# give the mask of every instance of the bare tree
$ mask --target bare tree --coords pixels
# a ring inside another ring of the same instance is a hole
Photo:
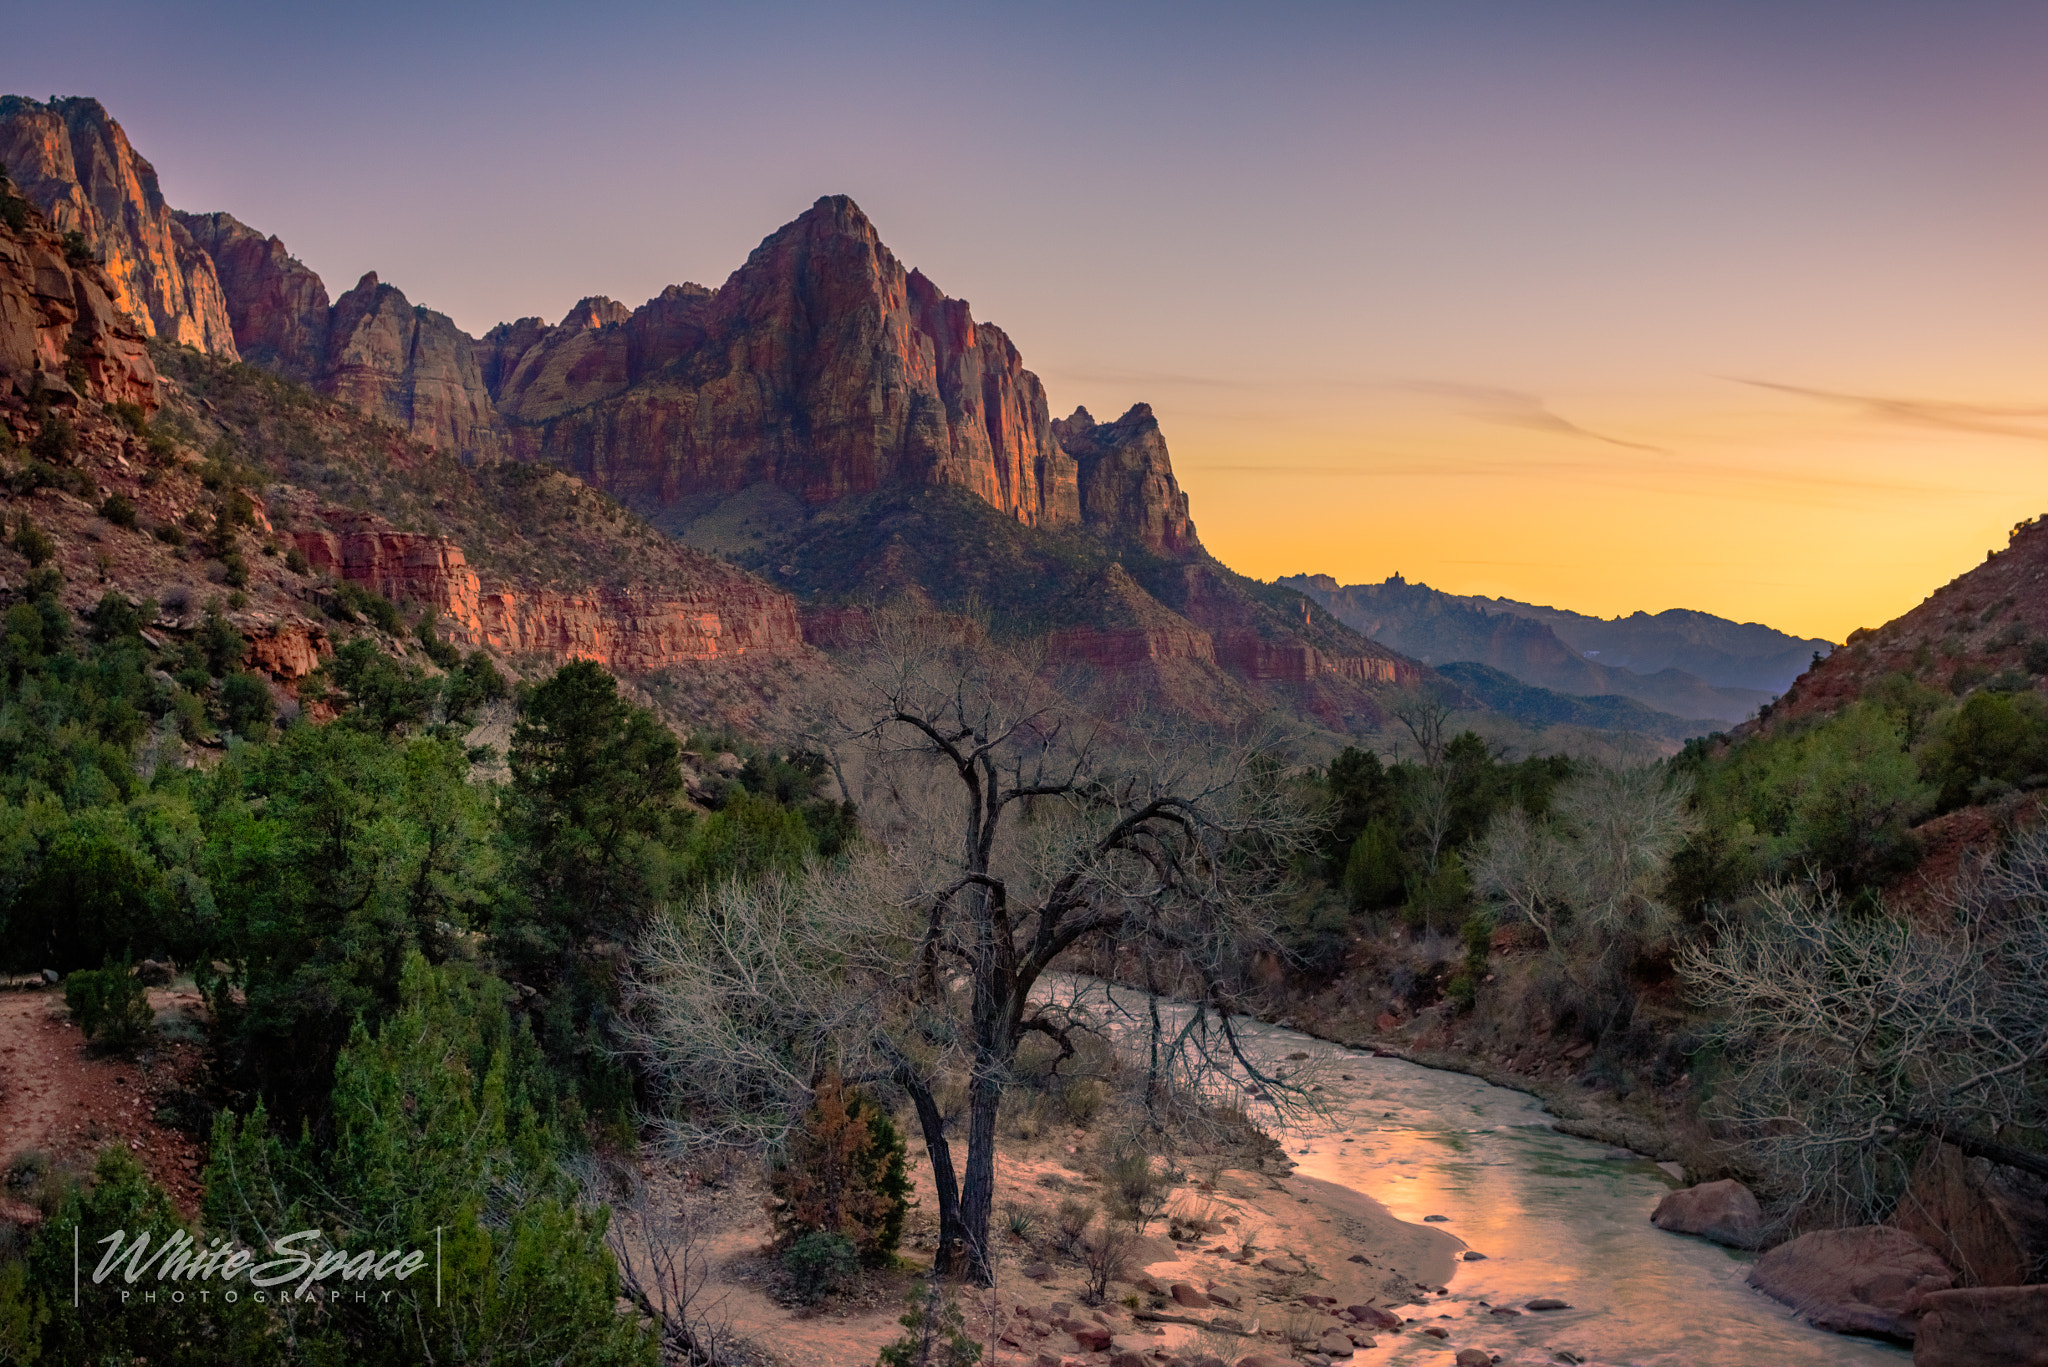
[[[1568,782],[1553,796],[1549,818],[1534,820],[1516,806],[1498,815],[1467,863],[1475,889],[1492,899],[1504,916],[1536,925],[1554,954],[1570,965],[1596,962],[1668,936],[1677,922],[1659,892],[1670,860],[1696,823],[1687,806],[1691,785],[1656,766],[1620,768],[1600,766]]]
[[[1449,735],[1449,728],[1454,709],[1435,689],[1415,688],[1398,693],[1390,702],[1389,709],[1413,739],[1425,768],[1432,770],[1441,768]]]
[[[1723,1037],[1735,1072],[1714,1107],[1737,1127],[1795,1205],[1833,1219],[1870,1222],[1890,1214],[1915,1147],[1937,1138],[1965,1151],[2048,1178],[2048,1156],[2014,1141],[2048,1128],[2048,832],[2037,829],[2017,836],[2001,858],[1955,880],[1937,917],[1916,921],[1845,907],[1834,890],[1772,887],[1749,912],[1725,916],[1716,943],[1685,951],[1679,965],[1696,999],[1724,1018]]]
[[[858,785],[872,846],[836,867],[796,878],[715,890],[701,905],[662,919],[640,943],[634,985],[642,1051],[665,1083],[677,1141],[775,1142],[808,1099],[808,1088],[830,1063],[849,1081],[895,1086],[913,1107],[938,1190],[939,1269],[989,1281],[996,1121],[1022,1039],[1036,1032],[1071,1057],[1076,1031],[1102,1027],[1078,994],[1047,976],[1067,952],[1108,944],[1138,954],[1156,983],[1189,987],[1199,999],[1193,1024],[1151,1016],[1150,1102],[1167,1105],[1181,1082],[1228,1069],[1280,1100],[1290,1087],[1245,1056],[1230,1021],[1253,957],[1269,948],[1272,905],[1310,828],[1260,745],[1227,748],[1125,734],[1114,744],[1084,727],[1024,669],[985,642],[947,635],[905,616],[881,615],[863,675],[864,715],[846,729],[864,764]],[[955,1156],[956,1121],[965,1119],[964,1173]]]

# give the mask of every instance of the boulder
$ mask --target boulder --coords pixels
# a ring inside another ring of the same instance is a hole
[[[1141,1354],[1135,1351],[1127,1350],[1120,1350],[1112,1353],[1109,1359],[1109,1367],[1146,1367],[1145,1360]]]
[[[1085,1351],[1095,1352],[1107,1350],[1114,1336],[1107,1327],[1076,1322],[1069,1322],[1074,1325],[1070,1331],[1077,1344]]]
[[[1053,1274],[1053,1268],[1048,1264],[1041,1262],[1035,1262],[1023,1266],[1020,1270],[1020,1274],[1029,1280],[1042,1281],[1049,1279]]]
[[[1400,1328],[1404,1322],[1402,1317],[1383,1308],[1371,1305],[1353,1305],[1346,1308],[1344,1313],[1361,1325],[1382,1330],[1394,1330]]]
[[[1292,1358],[1266,1353],[1254,1353],[1237,1361],[1236,1367],[1297,1367]]]
[[[1333,1330],[1323,1334],[1317,1344],[1317,1350],[1331,1357],[1348,1357],[1353,1355],[1355,1348],[1351,1340],[1346,1336]]]
[[[1468,1348],[1458,1351],[1455,1360],[1455,1367],[1492,1367],[1493,1359],[1491,1355],[1480,1349]]]
[[[1467,1250],[1461,1256],[1463,1261],[1470,1262],[1482,1261],[1488,1259],[1486,1254],[1473,1250]]]
[[[174,961],[160,961],[145,958],[137,967],[135,973],[138,982],[146,986],[167,987],[176,975],[176,966]]]
[[[1916,1367],[2048,1367],[2048,1285],[1985,1288],[1961,1288],[1931,1292],[1924,1297],[1913,1361]]]
[[[1242,1302],[1242,1292],[1232,1287],[1220,1283],[1211,1285],[1206,1293],[1208,1299],[1216,1304],[1231,1308],[1237,1307]]]
[[[1306,1263],[1291,1254],[1279,1253],[1261,1259],[1258,1266],[1263,1269],[1282,1275],[1298,1275],[1308,1271]]]
[[[2009,1168],[1967,1156],[1950,1144],[1929,1147],[1916,1169],[1892,1223],[1934,1247],[1957,1271],[1960,1286],[2015,1286],[2033,1282],[2035,1269],[2048,1263],[2048,1190],[2041,1181]]]
[[[1758,1200],[1745,1185],[1730,1178],[1670,1192],[1659,1202],[1650,1219],[1659,1228],[1678,1233],[1696,1235],[1734,1248],[1754,1248],[1760,1240],[1764,1220]]]
[[[1171,1285],[1169,1294],[1176,1303],[1189,1308],[1208,1308],[1212,1303],[1211,1298],[1191,1285],[1183,1282],[1176,1282]]]
[[[1538,1312],[1562,1310],[1572,1308],[1569,1303],[1555,1297],[1540,1297],[1532,1299],[1525,1303],[1526,1309],[1533,1312]]]
[[[1927,1244],[1905,1232],[1882,1225],[1805,1234],[1764,1254],[1750,1271],[1748,1283],[1792,1308],[1819,1328],[1911,1341],[1916,1335],[1923,1296],[1952,1287],[1954,1272]]]

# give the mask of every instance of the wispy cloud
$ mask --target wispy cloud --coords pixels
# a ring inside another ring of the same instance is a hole
[[[2048,426],[2025,426],[2028,420],[2048,425],[2048,407],[2033,405],[1991,405],[1849,393],[1741,377],[1729,377],[1738,383],[1855,408],[1865,417],[1911,425],[2035,440],[2048,440]]]
[[[1450,399],[1469,416],[1493,424],[1579,437],[1619,447],[1666,455],[1665,448],[1618,438],[1586,427],[1556,413],[1542,397],[1506,388],[1445,381],[1420,381],[1394,386],[1407,391]]]

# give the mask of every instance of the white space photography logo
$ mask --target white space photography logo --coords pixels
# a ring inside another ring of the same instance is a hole
[[[419,1249],[361,1250],[322,1247],[322,1232],[312,1228],[277,1237],[266,1246],[270,1257],[261,1261],[252,1250],[218,1238],[202,1244],[181,1228],[153,1243],[148,1231],[131,1236],[119,1229],[97,1241],[106,1247],[88,1278],[97,1287],[115,1277],[121,1304],[235,1303],[245,1296],[257,1302],[322,1299],[377,1303],[390,1299],[403,1283],[427,1268],[430,1254]],[[83,1260],[78,1228],[74,1227],[73,1306],[81,1304]],[[441,1230],[436,1228],[432,1258],[435,1304],[441,1304]]]

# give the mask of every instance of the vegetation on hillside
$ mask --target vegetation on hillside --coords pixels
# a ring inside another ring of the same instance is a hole
[[[487,660],[446,652],[435,670],[385,654],[370,633],[348,637],[300,696],[332,719],[278,711],[269,683],[240,671],[243,643],[216,612],[182,635],[113,593],[81,621],[64,609],[54,569],[30,574],[0,623],[0,967],[63,975],[76,1016],[106,1048],[146,1044],[154,1025],[129,966],[147,958],[189,965],[210,1006],[213,1088],[184,1121],[211,1138],[203,1234],[258,1249],[292,1229],[322,1230],[314,1256],[443,1243],[444,1275],[464,1291],[439,1309],[410,1282],[406,1310],[276,1302],[180,1321],[69,1308],[70,1222],[94,1239],[116,1227],[170,1234],[180,1222],[145,1174],[117,1155],[76,1185],[44,1184],[52,1215],[25,1248],[0,1240],[0,1328],[10,1360],[95,1361],[147,1349],[152,1361],[504,1360],[652,1361],[652,1342],[613,1309],[619,1288],[603,1220],[559,1177],[569,1152],[635,1142],[635,1081],[614,1056],[624,942],[665,903],[730,878],[795,867],[851,839],[852,811],[817,795],[824,764],[711,737],[746,754],[738,773],[686,800],[679,741],[593,664],[572,664],[518,691],[508,782],[487,782],[461,740],[477,708],[508,687]]]

